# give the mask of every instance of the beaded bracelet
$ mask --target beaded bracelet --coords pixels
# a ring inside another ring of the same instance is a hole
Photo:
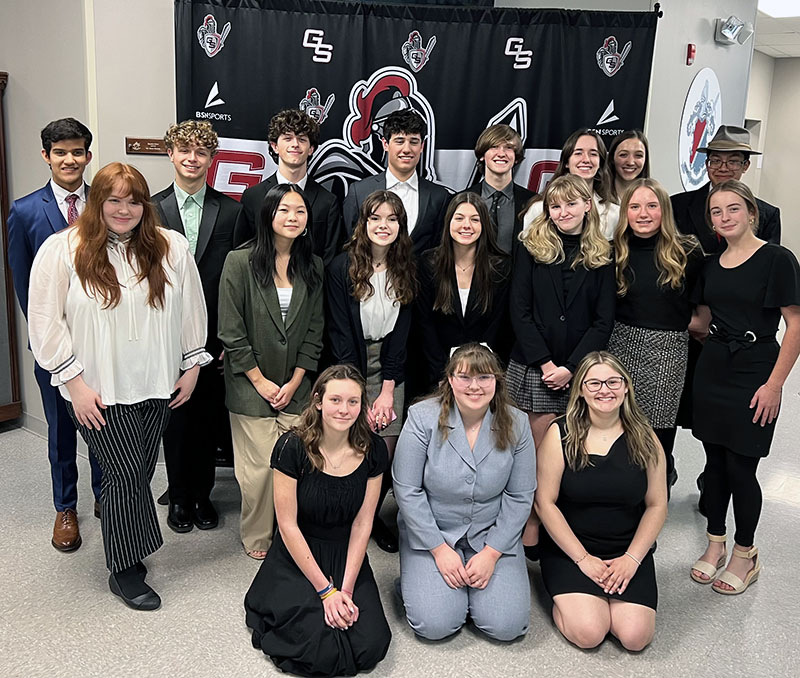
[[[337,588],[331,586],[331,589],[326,593],[320,596],[320,599],[323,601],[327,598],[339,592]]]
[[[641,563],[642,562],[628,552],[626,550],[625,555],[629,556],[632,560],[634,560],[640,567]]]
[[[585,552],[580,558],[574,561],[574,562],[576,565],[578,564],[588,556],[588,552]]]

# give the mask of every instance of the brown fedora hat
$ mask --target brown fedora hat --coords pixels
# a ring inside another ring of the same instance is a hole
[[[754,150],[750,145],[750,134],[745,128],[729,125],[721,125],[711,141],[705,147],[697,148],[698,152],[707,153],[711,151],[728,152],[741,152],[754,155],[762,153]]]

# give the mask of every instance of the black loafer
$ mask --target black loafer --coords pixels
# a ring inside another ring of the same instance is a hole
[[[193,511],[187,507],[176,503],[170,503],[167,521],[168,526],[174,531],[178,533],[185,533],[193,530]]]
[[[193,515],[193,522],[199,529],[204,530],[212,529],[217,527],[219,522],[218,514],[210,500],[206,499],[195,503]]]
[[[135,610],[148,611],[155,610],[159,608],[161,604],[161,600],[157,593],[148,586],[148,591],[133,598],[129,598],[124,595],[118,584],[114,574],[111,574],[108,581],[111,592],[115,595],[121,598],[126,605]]]
[[[380,549],[389,553],[397,553],[399,549],[397,538],[380,518],[376,516],[373,523],[371,535]]]

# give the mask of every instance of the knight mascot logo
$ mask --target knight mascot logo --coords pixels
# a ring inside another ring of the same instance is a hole
[[[220,52],[231,29],[231,25],[228,21],[224,26],[221,34],[217,32],[217,21],[211,13],[205,16],[203,24],[197,30],[197,38],[199,43],[208,57],[213,57]]]
[[[435,45],[437,40],[436,36],[431,37],[426,46],[423,49],[421,34],[415,30],[409,34],[408,39],[402,46],[402,53],[404,61],[406,62],[414,73],[418,73],[428,61]]]
[[[318,90],[312,87],[308,89],[305,98],[300,101],[299,105],[299,109],[304,112],[316,121],[320,125],[326,120],[335,100],[335,95],[332,93],[328,96],[324,105],[321,105],[321,97]]]
[[[630,50],[632,45],[631,40],[626,43],[621,52],[619,50],[619,44],[616,37],[612,35],[606,38],[603,44],[596,52],[596,59],[598,66],[608,77],[612,77],[621,69]]]

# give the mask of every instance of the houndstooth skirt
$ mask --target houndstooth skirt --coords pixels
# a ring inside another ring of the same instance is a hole
[[[648,418],[653,428],[673,428],[675,424],[685,377],[688,355],[688,331],[657,330],[630,326],[616,321],[608,345],[608,351],[616,355],[631,373],[637,402]]]
[[[527,412],[563,414],[566,410],[570,390],[557,391],[550,389],[542,380],[542,371],[537,367],[524,365],[511,359],[506,372],[506,383],[509,395],[518,408]]]
[[[368,403],[371,405],[381,392],[383,384],[382,368],[380,360],[382,344],[382,340],[376,341],[366,341],[367,362],[366,387]],[[387,437],[399,436],[402,426],[402,422],[404,402],[404,383],[395,384],[393,399],[393,408],[398,417],[385,429],[377,431],[378,436]]]

